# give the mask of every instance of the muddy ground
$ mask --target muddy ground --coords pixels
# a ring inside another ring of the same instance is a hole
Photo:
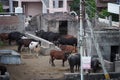
[[[22,63],[17,65],[16,64],[12,65],[4,65],[7,67],[8,71],[10,74],[10,80],[41,80],[58,79],[63,77],[64,76],[64,72],[65,73],[71,72],[69,70],[69,67],[68,62],[65,62],[65,67],[62,67],[62,61],[60,60],[55,60],[55,62],[56,66],[54,67],[52,67],[49,63],[49,61],[50,57],[48,56],[39,55],[38,58],[35,54],[31,54],[27,51],[24,51],[20,53],[21,55],[21,59]],[[17,50],[17,46],[13,45],[15,46],[7,46],[9,45],[1,47],[0,48],[1,49],[8,49]]]

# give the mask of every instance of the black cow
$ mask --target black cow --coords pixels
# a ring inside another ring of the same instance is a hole
[[[5,72],[7,72],[7,68],[4,66],[0,65],[0,70],[1,74],[0,75],[5,75]]]
[[[69,67],[70,65],[70,70],[73,74],[74,70],[74,66],[76,66],[76,70],[79,70],[80,65],[81,61],[80,58],[81,60],[80,55],[81,54],[72,54],[68,57]],[[95,73],[96,72],[100,71],[102,68],[101,69],[101,64],[98,59],[99,58],[92,57],[91,60],[91,71]]]
[[[76,71],[79,70],[80,64],[80,54],[75,53],[77,54],[72,54],[68,57],[69,67],[70,65],[70,70],[73,74],[74,70],[74,66],[76,66]]]
[[[57,41],[60,36],[60,34],[59,33],[49,32],[48,39],[49,41],[53,42]]]
[[[9,44],[10,45],[11,45],[11,41],[16,41],[16,42],[21,39],[24,38],[28,38],[25,36],[26,35],[17,31],[13,32],[11,32],[8,34]]]
[[[91,60],[91,68],[92,72],[95,72],[93,73],[100,71],[102,69],[100,61],[99,62],[98,58],[92,57]]]
[[[77,38],[73,37],[70,38],[60,37],[56,43],[56,45],[62,44],[63,45],[68,45],[77,46]]]
[[[41,37],[42,38],[45,31],[43,30],[38,30],[40,31],[35,31],[36,36]]]
[[[22,52],[21,51],[22,46],[27,47],[31,49],[35,48],[36,47],[37,48],[39,43],[40,44],[42,43],[39,41],[37,41],[33,39],[21,39],[17,41],[18,48],[18,52]]]
[[[35,32],[36,36],[40,37],[46,40],[48,40],[48,38],[49,32],[45,32],[44,30],[39,30],[41,31],[37,31]]]
[[[39,30],[41,31],[37,31],[35,32],[36,36],[40,37],[51,42],[57,41],[60,36],[59,33],[55,33],[50,31],[48,32],[43,31],[45,30]]]

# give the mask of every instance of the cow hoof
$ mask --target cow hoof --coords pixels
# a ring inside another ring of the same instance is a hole
[[[65,67],[63,64],[62,67]]]

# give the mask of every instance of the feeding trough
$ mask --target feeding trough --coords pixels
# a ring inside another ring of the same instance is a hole
[[[21,58],[20,54],[13,50],[0,50],[0,63],[7,64],[21,64]]]

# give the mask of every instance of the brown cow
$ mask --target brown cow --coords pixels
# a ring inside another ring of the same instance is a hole
[[[62,66],[64,66],[64,63],[67,59],[70,53],[70,52],[59,51],[55,50],[51,50],[50,53],[50,61],[48,61],[53,63],[50,65],[55,66],[54,61],[55,59],[60,60],[62,60]]]
[[[9,40],[8,39],[8,37],[9,33],[0,33],[0,37],[1,41]]]
[[[77,49],[76,46],[68,45],[59,45],[60,49],[63,51],[74,53],[77,53]]]
[[[67,39],[74,38],[74,36],[70,35],[63,35],[62,37],[66,38]]]

